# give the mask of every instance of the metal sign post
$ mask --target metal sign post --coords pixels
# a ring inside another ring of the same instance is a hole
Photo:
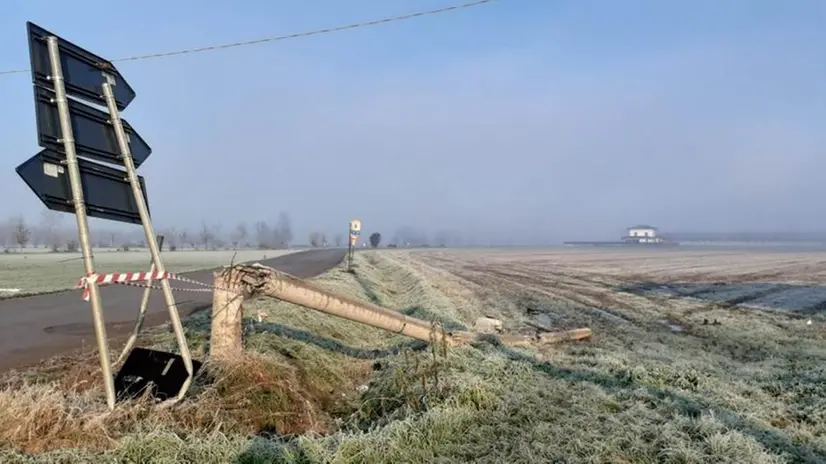
[[[150,259],[150,278],[147,282],[147,287],[144,289],[135,326],[121,353],[115,363],[115,364],[119,364],[124,361],[133,348],[142,329],[148,307],[149,300],[151,293],[153,280],[151,278],[155,270],[154,260]],[[163,250],[164,235],[157,236],[158,246],[161,251]]]
[[[161,273],[165,271],[151,221],[135,168],[126,134],[118,110],[113,89],[113,83],[117,81],[111,74],[104,74],[106,81],[102,85],[103,93],[109,112],[110,122],[114,128],[122,158],[137,206],[152,258],[155,271]],[[172,290],[168,280],[161,278],[161,287],[172,324],[184,363],[189,376],[176,397],[176,401],[182,399],[191,384],[193,373],[192,361]]]
[[[71,187],[72,197],[77,223],[79,239],[86,275],[91,275],[95,273],[86,210],[81,183],[81,177],[74,145],[73,129],[70,120],[68,103],[64,84],[62,68],[59,55],[58,41],[57,37],[52,36],[47,38],[47,42],[51,68],[51,79],[55,92],[55,99],[58,109],[67,168]],[[115,399],[114,381],[111,371],[108,342],[102,311],[102,304],[97,284],[89,281],[88,286],[93,315],[93,319],[105,389],[107,404],[110,410],[114,409]]]
[[[352,240],[348,235],[347,256],[347,270],[350,271],[352,270],[352,255],[353,251]]]

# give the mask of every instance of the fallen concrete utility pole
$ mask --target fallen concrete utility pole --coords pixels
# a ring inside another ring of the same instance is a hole
[[[232,357],[242,352],[242,304],[244,299],[259,295],[272,297],[308,308],[427,342],[441,342],[452,345],[494,339],[503,344],[515,346],[557,343],[564,341],[585,339],[591,336],[591,329],[578,329],[566,332],[554,332],[537,335],[500,335],[469,332],[446,332],[438,325],[407,316],[380,306],[331,292],[293,276],[259,264],[249,265],[242,264],[225,268],[215,274],[215,287],[212,312],[212,333],[210,352],[213,359]]]

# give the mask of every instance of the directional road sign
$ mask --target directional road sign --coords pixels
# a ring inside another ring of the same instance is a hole
[[[128,223],[141,224],[139,212],[125,171],[78,158],[81,181],[88,216]],[[16,168],[17,173],[49,209],[63,212],[76,213],[72,202],[72,193],[64,155],[46,148]],[[143,177],[138,176],[146,203],[146,189]]]
[[[114,164],[122,165],[119,146],[113,126],[109,122],[110,118],[109,114],[77,101],[67,99],[77,155]],[[54,91],[35,85],[35,105],[39,146],[60,152],[64,151],[59,114]],[[126,121],[122,120],[136,168],[140,165],[151,155],[151,149],[148,145]]]
[[[120,111],[124,110],[137,95],[110,61],[77,46],[30,22],[27,26],[39,145],[45,149],[17,167],[16,172],[49,209],[76,214],[79,241],[87,276],[95,273],[88,221],[89,217],[143,225],[154,266],[159,273],[165,271],[150,219],[145,182],[135,171],[151,154],[150,146],[120,117]],[[171,367],[166,364],[160,377],[169,374],[167,379],[150,378],[158,385],[158,395],[169,397],[177,390],[178,399],[182,398],[189,386],[197,366],[192,360],[168,280],[161,283],[181,355],[179,359],[184,371],[167,372]],[[119,389],[122,393],[128,370],[125,365],[117,380],[113,377],[101,301],[96,285],[92,283],[89,287],[89,296],[95,327],[102,372],[108,407],[114,409]],[[139,371],[148,365],[147,375],[157,375],[157,367],[170,358],[137,355],[126,360]],[[86,104],[106,107],[107,112]],[[96,162],[114,163],[118,168]]]
[[[103,106],[107,105],[100,85],[106,81],[103,71],[114,77],[114,91],[116,103],[120,111],[124,110],[136,96],[135,92],[111,62],[77,46],[28,21],[27,27],[33,83],[53,89],[53,83],[50,78],[51,74],[51,67],[46,37],[53,36],[58,38],[59,53],[66,90],[68,94]]]

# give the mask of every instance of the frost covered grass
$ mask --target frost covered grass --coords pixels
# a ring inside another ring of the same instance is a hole
[[[631,254],[560,252],[426,252],[386,251],[357,253],[355,275],[336,269],[313,280],[324,287],[423,318],[440,320],[445,326],[467,327],[481,314],[501,318],[509,330],[524,330],[527,323],[558,329],[591,326],[593,340],[533,350],[487,345],[449,349],[423,346],[408,339],[284,303],[262,298],[246,304],[246,356],[231,370],[205,369],[187,402],[169,410],[143,400],[126,403],[111,415],[105,414],[94,358],[56,359],[28,372],[9,374],[0,393],[1,462],[550,462],[820,462],[826,460],[826,341],[821,315],[745,308],[734,297],[721,301],[662,290],[690,282],[708,284],[742,281],[811,285],[823,268],[815,258],[776,254],[770,257],[739,255]],[[203,312],[187,320],[188,336],[197,357],[206,352],[209,321]],[[149,344],[161,349],[174,349],[172,338],[163,328],[154,330]]]
[[[72,288],[84,272],[81,253],[41,253],[18,253],[0,254],[0,289],[20,289],[20,292],[0,292],[0,298],[52,292]],[[164,263],[170,272],[184,272],[218,267],[228,264],[235,254],[236,263],[275,257],[301,250],[246,250],[188,251],[163,252]],[[98,272],[134,272],[149,269],[150,257],[148,250],[130,251],[95,250],[95,261]]]

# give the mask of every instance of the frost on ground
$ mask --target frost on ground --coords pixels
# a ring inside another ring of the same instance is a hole
[[[337,269],[314,280],[320,285],[454,328],[469,327],[479,315],[503,319],[506,330],[522,331],[545,325],[557,330],[590,326],[595,333],[592,341],[528,350],[488,345],[461,348],[427,347],[405,338],[265,298],[246,303],[246,356],[233,371],[217,371],[208,365],[186,403],[166,410],[141,401],[126,403],[111,415],[105,415],[95,358],[54,360],[32,371],[7,376],[0,398],[1,462],[592,462],[757,463],[826,461],[826,339],[823,315],[800,316],[796,307],[773,311],[740,307],[732,290],[727,302],[667,290],[690,284],[721,287],[738,283],[813,286],[826,271],[819,255],[664,252],[555,252],[383,251],[356,253],[356,274]],[[204,355],[209,321],[200,313],[185,323],[195,355]],[[166,330],[158,328],[147,342],[161,349],[174,349],[174,342]]]
[[[78,280],[85,274],[81,253],[11,253],[0,255],[0,288],[9,289],[21,289],[13,294],[0,292],[0,298],[30,294],[44,293],[73,288]],[[165,252],[162,255],[166,268],[171,272],[183,272],[213,268],[229,264],[235,254],[235,262],[242,262],[272,258],[299,250],[224,250],[220,251],[187,251]],[[120,251],[96,250],[94,257],[97,271],[101,273],[148,271],[151,258],[148,251]]]

